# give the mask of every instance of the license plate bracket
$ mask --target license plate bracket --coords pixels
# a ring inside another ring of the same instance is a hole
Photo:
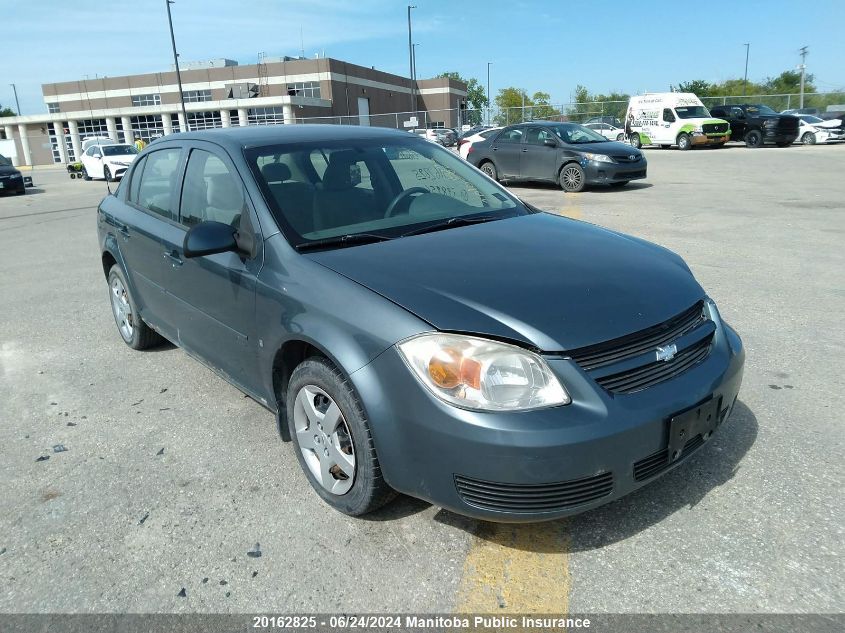
[[[669,422],[669,430],[668,453],[670,462],[674,462],[681,457],[685,444],[699,434],[706,440],[718,424],[720,415],[722,398],[711,397],[711,398],[690,409],[672,416]]]

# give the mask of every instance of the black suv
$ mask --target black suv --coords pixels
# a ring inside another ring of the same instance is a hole
[[[0,194],[13,191],[20,195],[25,194],[25,181],[20,171],[14,167],[11,160],[0,154]]]
[[[767,106],[759,104],[727,104],[709,108],[712,116],[724,119],[730,123],[732,140],[744,140],[747,146],[753,148],[760,147],[765,143],[773,143],[780,147],[790,146],[798,137],[800,122],[797,116],[779,114]]]

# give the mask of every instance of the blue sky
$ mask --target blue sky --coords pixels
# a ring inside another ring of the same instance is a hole
[[[820,90],[845,89],[842,60],[845,55],[845,0],[815,0],[811,6],[791,1],[690,2],[585,0],[531,1],[413,0],[414,40],[417,44],[418,77],[427,77],[450,69],[486,82],[487,61],[491,61],[491,93],[506,85],[550,92],[553,102],[566,102],[577,84],[585,84],[591,92],[665,90],[672,83],[698,78],[714,81],[743,76],[746,40],[752,42],[748,78],[756,81],[797,66],[799,46],[809,45],[808,67]],[[16,83],[23,114],[45,112],[40,83],[165,70],[172,63],[164,0],[131,0],[127,2],[35,0],[0,0],[3,10],[0,38],[3,59],[0,103],[14,106],[10,83]],[[406,0],[178,0],[172,7],[178,47],[183,61],[224,57],[255,64],[259,50],[271,56],[299,54],[301,25],[306,56],[318,53],[399,74],[408,73]]]

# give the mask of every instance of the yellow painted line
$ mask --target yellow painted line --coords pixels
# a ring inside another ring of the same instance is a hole
[[[467,556],[456,602],[456,612],[461,613],[545,613],[564,614],[568,612],[571,581],[569,570],[569,541],[563,521],[527,525],[480,523]]]
[[[581,219],[582,213],[580,203],[582,194],[580,193],[568,193],[564,194],[564,206],[555,213],[574,219]]]

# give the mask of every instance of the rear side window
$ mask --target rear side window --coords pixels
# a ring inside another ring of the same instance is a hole
[[[180,222],[186,226],[190,227],[204,221],[215,221],[238,227],[244,207],[244,197],[239,183],[223,160],[210,152],[199,150],[193,150],[188,161],[183,187],[180,212]]]
[[[520,143],[522,139],[523,133],[522,129],[512,129],[504,132],[497,138],[497,142],[502,143]]]
[[[134,201],[140,206],[154,213],[170,219],[175,219],[176,215],[173,205],[173,191],[178,175],[178,168],[181,151],[179,148],[172,148],[157,151],[147,155]]]

